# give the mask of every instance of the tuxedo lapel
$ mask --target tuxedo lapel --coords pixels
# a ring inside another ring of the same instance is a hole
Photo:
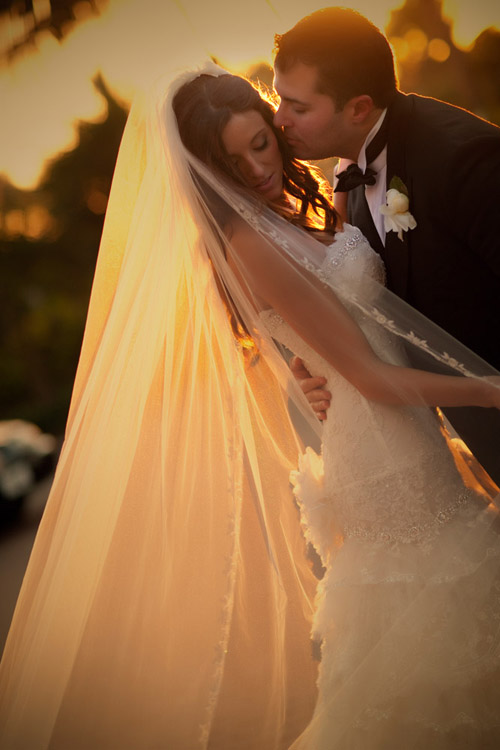
[[[407,135],[412,113],[412,102],[403,94],[398,92],[395,100],[391,105],[389,112],[390,118],[388,128],[387,157],[387,189],[389,189],[392,178],[397,176],[407,187],[410,199],[410,212],[411,210],[412,182],[411,175],[407,173],[406,150]],[[403,240],[399,239],[397,233],[393,231],[386,232],[385,248],[381,254],[386,264],[389,288],[405,300],[407,297],[409,274],[410,246],[410,238],[411,232],[403,232]]]
[[[384,247],[381,240],[373,220],[365,195],[365,190],[364,185],[361,185],[350,191],[348,199],[348,218],[349,222],[358,227],[367,239],[374,250],[384,257]]]
[[[398,237],[397,232],[391,231],[387,232],[384,247],[374,223],[366,199],[364,186],[361,185],[349,192],[348,203],[348,221],[359,227],[370,243],[373,249],[380,254],[385,263],[389,288],[402,298],[407,300],[409,276],[411,232],[404,232],[402,241]],[[398,91],[388,111],[387,142],[387,162],[386,189],[389,189],[392,178],[397,176],[405,185],[409,192],[411,212],[412,180],[407,168],[406,149],[407,136],[413,112],[413,103],[411,98]]]

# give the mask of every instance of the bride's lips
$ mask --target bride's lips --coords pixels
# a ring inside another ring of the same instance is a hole
[[[274,173],[267,178],[254,186],[254,190],[255,189],[261,192],[266,192],[273,186],[275,174],[274,176]]]

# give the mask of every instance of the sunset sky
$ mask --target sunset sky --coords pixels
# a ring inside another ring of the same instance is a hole
[[[0,98],[3,114],[0,123],[0,171],[21,187],[35,186],[46,158],[74,145],[76,134],[74,124],[78,119],[95,120],[103,115],[103,103],[90,81],[100,71],[115,94],[128,102],[137,87],[146,85],[158,75],[197,64],[212,54],[231,70],[242,72],[258,60],[272,61],[273,33],[285,31],[303,16],[326,5],[325,1],[303,0],[253,0],[249,3],[236,0],[109,0],[99,16],[88,14],[88,3],[82,0],[76,8],[82,20],[72,28],[60,44],[48,33],[37,41],[37,48],[31,48],[11,64],[0,67]],[[455,43],[466,48],[486,26],[500,27],[500,2],[496,0],[444,0],[444,15],[452,19]],[[386,26],[392,9],[401,5],[391,0],[358,0],[341,4],[357,9],[382,28]],[[0,44],[5,47],[16,32],[5,13],[0,19]],[[48,5],[47,0],[34,0],[35,12],[44,13]]]

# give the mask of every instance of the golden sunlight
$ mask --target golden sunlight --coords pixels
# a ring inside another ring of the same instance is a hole
[[[500,489],[495,483],[482,466],[478,462],[466,444],[457,434],[446,418],[441,410],[438,407],[436,410],[440,425],[440,431],[445,438],[457,468],[465,485],[472,489],[485,499],[489,501],[493,501],[500,491]]]
[[[274,32],[284,32],[303,16],[326,5],[325,0],[254,0],[250,3],[231,0],[111,0],[99,4],[99,15],[92,13],[90,3],[82,1],[74,6],[75,21],[58,42],[48,31],[39,33],[6,63],[4,51],[28,37],[27,16],[0,14],[0,97],[3,113],[0,124],[0,171],[19,187],[30,188],[36,186],[46,159],[74,146],[77,120],[95,121],[105,116],[104,103],[92,84],[92,79],[100,71],[116,96],[130,102],[135,90],[158,76],[197,64],[212,55],[235,72],[242,72],[260,61],[271,63]],[[461,44],[468,45],[485,26],[500,25],[500,3],[478,0],[472,4],[465,0],[444,0],[444,14],[454,19],[454,39]],[[412,29],[400,38],[391,40],[399,60],[416,61],[426,55],[437,61],[445,61],[450,53],[449,45],[441,39],[428,39],[420,29]],[[358,0],[340,4],[357,9],[383,29],[389,21],[391,9],[397,7],[393,0]],[[37,22],[50,16],[50,0],[34,0],[33,17]]]
[[[466,48],[470,46],[474,40],[485,28],[492,27],[500,28],[500,2],[496,0],[456,0],[443,0],[443,15],[453,20],[453,37],[456,44],[461,47]]]
[[[429,57],[434,60],[438,62],[445,62],[450,55],[451,49],[448,43],[443,40],[439,38],[435,38],[429,41],[427,52]]]
[[[78,45],[79,35],[75,33],[73,45],[60,44],[48,31],[38,35],[36,47],[31,47],[11,65],[3,69],[0,78],[0,98],[3,103],[4,114],[0,123],[0,170],[21,187],[29,188],[36,186],[45,158],[75,145],[76,132],[74,126],[77,119],[96,120],[105,115],[103,103],[96,93],[91,80],[97,71],[95,63]]]

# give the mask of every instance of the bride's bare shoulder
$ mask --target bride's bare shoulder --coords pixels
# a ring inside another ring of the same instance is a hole
[[[250,223],[241,217],[237,216],[225,225],[224,231],[229,242],[238,252],[245,252],[257,247],[263,248],[266,244],[262,237],[256,229],[252,227]]]
[[[248,221],[235,213],[225,225],[224,230],[229,239],[236,237],[237,238],[249,236],[256,234],[256,230],[252,228]]]

